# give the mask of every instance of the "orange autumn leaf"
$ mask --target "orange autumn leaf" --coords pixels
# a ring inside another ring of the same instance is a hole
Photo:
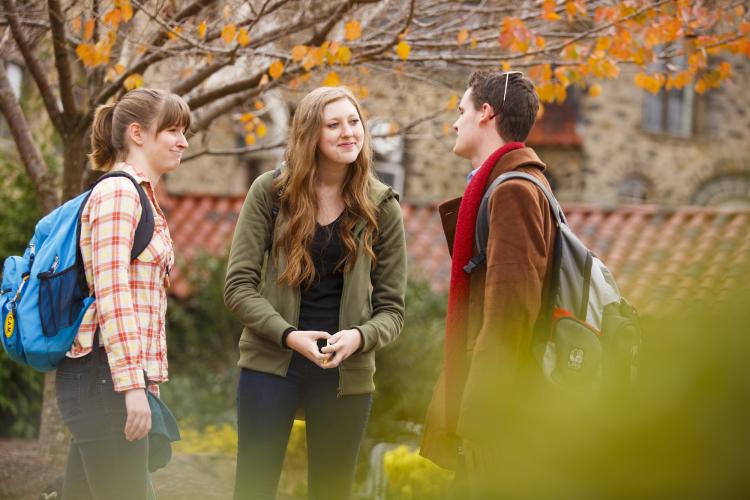
[[[246,28],[241,28],[238,34],[237,35],[237,41],[239,45],[243,47],[247,46],[250,42],[250,39],[248,31]]]
[[[200,39],[204,39],[206,35],[207,28],[207,24],[205,20],[199,24],[198,29],[198,35]]]
[[[130,0],[120,0],[115,4],[119,5],[120,11],[121,9],[122,20],[126,22],[130,21],[133,16],[133,11],[132,6]]]
[[[103,18],[104,22],[111,26],[115,31],[119,26],[122,20],[122,16],[120,8],[114,8],[109,11],[105,14]]]
[[[256,141],[256,138],[254,134],[250,133],[245,136],[245,143],[248,145],[254,145]]]
[[[469,37],[469,33],[467,29],[463,29],[458,32],[457,37],[457,43],[458,45],[462,45],[466,43]]]
[[[253,104],[254,109],[259,110],[263,109],[263,108],[265,105],[263,101],[258,99],[256,99]]]
[[[298,62],[302,60],[308,52],[308,47],[304,45],[297,45],[292,48],[291,54],[293,62]]]
[[[167,32],[167,35],[170,40],[176,40],[180,37],[177,36],[182,32],[182,27],[180,26],[176,26],[171,30]]]
[[[80,16],[76,16],[71,22],[71,28],[74,33],[80,33],[82,26],[82,21]]]
[[[601,95],[602,91],[601,85],[597,83],[593,84],[589,88],[588,92],[591,97],[597,97]]]
[[[240,117],[240,122],[245,123],[252,121],[255,117],[256,116],[252,113],[246,112],[248,113],[243,113]]]
[[[361,37],[362,31],[359,21],[355,20],[351,20],[345,24],[344,29],[344,35],[347,40],[352,41],[357,39]]]
[[[408,59],[411,49],[407,42],[402,40],[398,44],[395,48],[396,54],[403,60]]]
[[[554,21],[562,18],[555,12],[556,4],[555,0],[544,0],[542,7],[542,18],[548,21]]]
[[[268,74],[275,80],[282,76],[284,70],[284,66],[282,60],[276,60],[269,66]]]
[[[223,27],[221,31],[221,36],[222,40],[225,45],[230,45],[235,37],[236,29],[236,24],[230,24]]]
[[[84,24],[84,32],[83,37],[85,41],[89,41],[92,39],[94,31],[95,25],[95,20],[91,19],[87,19]]]
[[[322,86],[327,86],[334,87],[340,85],[340,79],[339,75],[335,72],[332,71],[327,73],[322,83]]]

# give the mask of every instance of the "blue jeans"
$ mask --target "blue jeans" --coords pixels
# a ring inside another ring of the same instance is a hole
[[[337,397],[338,369],[323,369],[295,352],[286,377],[246,369],[242,369],[238,389],[238,454],[234,498],[240,500],[275,499],[289,436],[297,408],[304,407],[308,456],[308,498],[312,500],[337,500],[349,498],[360,444],[370,411],[372,394]]]
[[[127,417],[123,393],[115,392],[105,349],[97,348],[93,353],[78,359],[64,358],[57,368],[56,381],[57,402],[63,419],[72,436],[66,468],[62,496],[62,500],[90,500],[95,499],[140,500],[154,497],[148,473],[148,437],[137,441],[127,441],[124,436],[124,428]]]

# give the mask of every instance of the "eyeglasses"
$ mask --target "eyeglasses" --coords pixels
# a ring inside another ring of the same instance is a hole
[[[508,85],[509,76],[515,74],[523,74],[523,71],[508,71],[500,76],[506,76],[505,84],[504,88],[503,99],[499,110],[495,113],[489,117],[490,120],[496,117],[502,112],[506,98]]]

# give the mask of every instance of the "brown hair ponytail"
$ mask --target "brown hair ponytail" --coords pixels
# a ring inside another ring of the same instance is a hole
[[[100,106],[96,110],[92,127],[91,138],[91,152],[89,155],[93,169],[107,172],[111,169],[116,160],[117,152],[112,140],[112,126],[114,111],[116,105],[114,103]]]

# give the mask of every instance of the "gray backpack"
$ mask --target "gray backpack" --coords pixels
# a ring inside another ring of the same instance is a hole
[[[632,383],[636,377],[637,357],[641,339],[641,331],[637,312],[621,295],[610,271],[578,238],[572,231],[557,200],[538,179],[527,173],[513,171],[500,175],[485,192],[478,213],[475,233],[476,245],[479,251],[464,268],[468,274],[485,260],[488,235],[489,203],[491,195],[500,184],[510,179],[525,179],[535,184],[544,194],[548,201],[557,226],[554,256],[549,285],[543,301],[543,307],[536,325],[532,354],[541,367],[545,378],[553,384],[566,387],[598,389],[603,383],[612,383],[620,385]]]

